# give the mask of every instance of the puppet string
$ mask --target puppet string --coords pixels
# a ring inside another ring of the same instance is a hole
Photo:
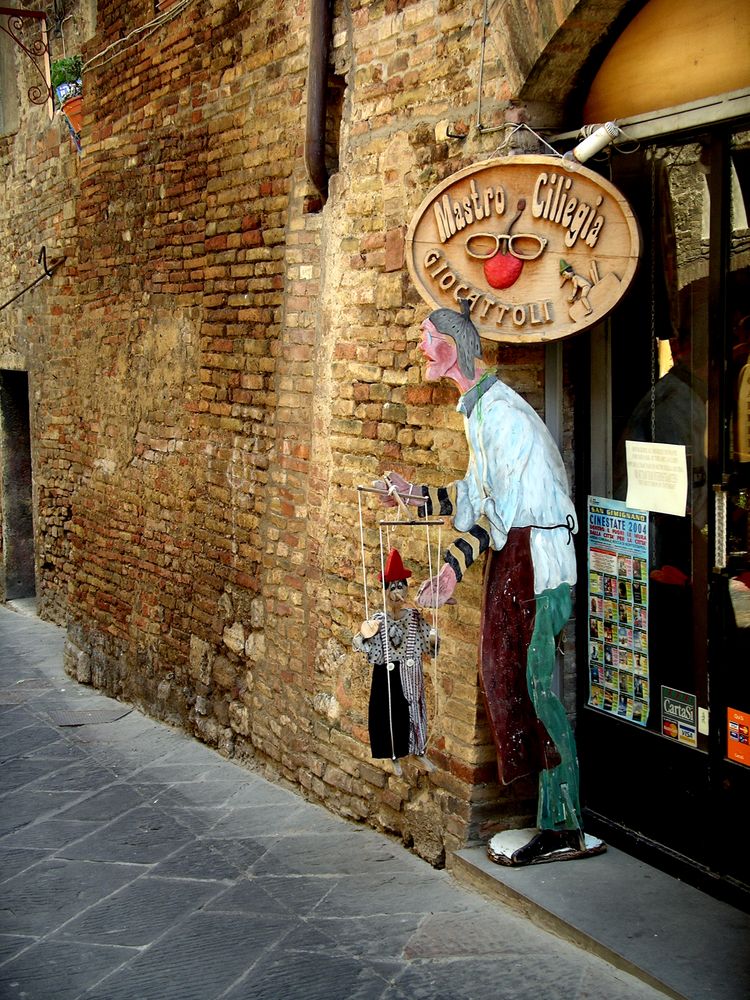
[[[396,760],[393,728],[390,673],[391,669],[389,643],[389,624],[386,599],[385,562],[384,558],[382,526],[380,528],[381,589],[382,587],[383,612],[384,644],[386,675],[386,683],[388,694],[388,703],[389,725],[392,753],[392,759]]]
[[[358,499],[360,546],[363,580],[363,585],[365,612],[365,620],[369,620],[369,612],[367,586],[367,580],[365,554],[364,535],[363,519],[362,508],[361,493],[358,489],[357,495]]]
[[[433,705],[432,721],[430,725],[432,731],[439,716],[439,695],[437,669],[439,635],[438,630],[438,591],[436,586],[434,590],[432,611],[432,623],[435,635],[434,644],[431,655],[432,665]],[[429,579],[433,579],[433,565],[429,523],[426,525]],[[436,552],[438,559],[442,549],[441,540],[442,528],[438,525]]]

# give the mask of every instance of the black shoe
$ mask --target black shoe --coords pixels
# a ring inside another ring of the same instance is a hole
[[[514,865],[527,865],[557,851],[564,849],[579,850],[583,849],[582,840],[582,834],[577,830],[542,830],[527,843],[513,853],[511,860]]]

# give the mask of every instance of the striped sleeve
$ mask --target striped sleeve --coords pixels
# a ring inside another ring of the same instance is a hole
[[[419,508],[419,516],[425,517],[430,516],[449,516],[454,513],[456,502],[456,488],[455,484],[445,487],[435,487],[424,485],[420,489],[427,502]]]
[[[444,552],[444,561],[449,564],[454,571],[457,581],[461,581],[465,572],[490,546],[490,538],[487,521],[483,518],[467,531],[457,535]]]

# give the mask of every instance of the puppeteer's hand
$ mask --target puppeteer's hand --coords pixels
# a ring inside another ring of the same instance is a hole
[[[437,576],[423,582],[420,587],[416,599],[417,604],[424,607],[433,607],[456,603],[452,596],[458,582],[455,572],[449,564],[445,563]]]
[[[419,488],[410,483],[406,479],[396,472],[385,472],[383,479],[374,481],[373,488],[383,493],[380,502],[384,505],[390,507],[398,506],[398,498],[393,494],[395,490],[400,494],[402,502],[406,504],[419,507],[424,505],[426,501]]]

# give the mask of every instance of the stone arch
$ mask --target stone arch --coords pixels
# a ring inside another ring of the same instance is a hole
[[[646,0],[539,0],[535,3],[524,0],[513,0],[498,11],[498,21],[492,25],[492,7],[489,11],[491,26],[504,37],[508,78],[515,99],[528,105],[547,106],[561,124],[567,116],[578,112],[594,75],[612,42],[644,4]]]

